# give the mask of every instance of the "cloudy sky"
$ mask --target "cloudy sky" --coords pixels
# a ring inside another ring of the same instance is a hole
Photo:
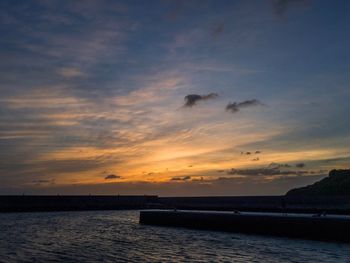
[[[94,0],[74,1],[52,0],[22,1],[2,0],[0,7],[0,194],[148,194],[171,195],[235,195],[282,194],[291,188],[312,183],[325,176],[330,169],[350,167],[350,86],[350,1],[259,0],[253,1],[198,0],[120,1]]]

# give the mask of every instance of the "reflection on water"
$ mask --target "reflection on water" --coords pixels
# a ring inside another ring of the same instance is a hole
[[[206,231],[138,225],[138,211],[91,211],[89,212],[30,213],[12,214],[0,214],[0,261],[7,262],[18,262],[22,261],[31,262],[94,262],[98,261],[111,262],[264,262],[350,262],[350,245],[259,236]]]

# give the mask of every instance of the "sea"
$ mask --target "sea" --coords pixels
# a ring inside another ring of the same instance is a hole
[[[253,262],[261,263],[266,262],[274,263],[291,262],[318,262],[332,262],[336,263],[350,262],[350,245],[346,244],[274,237],[189,229],[172,227],[162,227],[143,225],[139,225],[139,210],[127,211],[92,211],[70,212],[18,213],[7,213],[0,214],[0,262],[135,262],[139,263],[148,262]]]

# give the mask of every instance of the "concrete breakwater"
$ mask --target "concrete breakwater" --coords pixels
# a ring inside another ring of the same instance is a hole
[[[157,202],[157,196],[138,195],[132,196],[123,195],[107,196],[58,196],[0,196],[0,212],[28,212],[51,211],[72,211],[95,210],[108,210],[131,209],[142,209],[146,207],[148,203],[152,203]]]
[[[350,214],[350,196],[313,196],[309,197],[305,196],[209,196],[207,197],[159,197],[158,202],[163,206],[159,208],[166,208],[182,210],[199,210],[228,211],[238,210],[241,211],[269,212],[307,213],[315,213],[326,212],[329,214]]]
[[[318,197],[297,197],[293,196],[289,197],[283,196],[222,196],[194,197],[159,197],[155,195],[112,195],[106,196],[96,195],[74,196],[59,195],[45,196],[26,195],[16,196],[0,196],[0,212],[24,212],[47,211],[66,211],[89,210],[107,210],[130,209],[160,209],[197,210],[231,211],[235,210],[244,211],[267,212],[309,213],[316,213],[325,212],[329,214],[350,214],[350,196]]]
[[[145,210],[140,212],[140,223],[143,224],[163,226],[185,227],[199,229],[227,231],[240,233],[279,236],[329,241],[350,242],[350,216],[299,214],[263,213],[236,212],[190,211],[162,210]]]

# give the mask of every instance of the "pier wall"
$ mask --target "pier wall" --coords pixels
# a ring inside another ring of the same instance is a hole
[[[169,226],[184,227],[198,229],[227,231],[241,233],[265,235],[278,236],[329,241],[350,242],[350,217],[330,216],[320,217],[315,217],[311,215],[290,216],[284,215],[270,215],[267,213],[255,213],[251,214],[247,213],[219,212],[170,211],[161,210],[157,211],[148,210],[140,212],[140,223],[144,224],[162,226]]]
[[[58,196],[0,196],[0,212],[25,212],[48,211],[69,211],[92,210],[108,210],[131,209],[141,209],[145,208],[147,203],[152,203],[157,202],[157,196],[149,196],[145,195],[135,196],[63,196],[56,195]]]
[[[271,212],[317,213],[322,212],[337,214],[350,214],[350,197],[345,196],[341,197],[297,197],[275,196],[265,196],[201,197],[159,197],[155,195],[140,195],[128,196],[124,195],[106,196],[62,196],[58,195],[54,196],[34,196],[29,195],[17,196],[0,196],[0,212],[62,211],[95,210],[141,209],[166,209],[199,210],[231,211],[236,210],[242,211]]]
[[[204,210],[227,211],[239,210],[242,211],[279,212],[310,213],[324,212],[338,214],[350,214],[350,196],[335,196],[329,197],[325,196],[321,197],[277,196],[214,196],[212,197],[159,197],[158,200],[164,207],[181,209],[184,210]]]

